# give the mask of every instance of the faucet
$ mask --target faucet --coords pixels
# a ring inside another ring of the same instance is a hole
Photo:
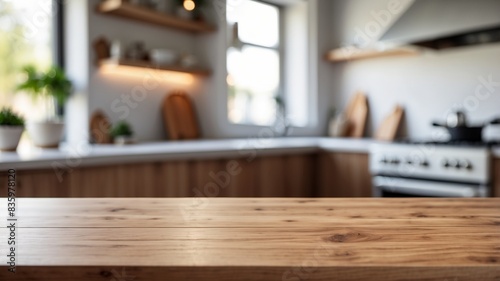
[[[275,98],[276,104],[276,119],[272,127],[273,132],[278,136],[283,137],[287,137],[290,132],[292,127],[291,126],[289,119],[287,117],[286,113],[286,109],[284,100],[280,96],[276,96]]]

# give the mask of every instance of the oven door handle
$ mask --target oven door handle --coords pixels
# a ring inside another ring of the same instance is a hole
[[[373,186],[380,191],[384,190],[387,191],[420,196],[439,197],[462,197],[466,198],[473,197],[483,197],[487,195],[484,194],[484,188],[479,185],[475,186],[470,185],[445,183],[417,180],[405,179],[389,177],[378,176],[373,178]],[[375,192],[375,195],[381,196],[380,192]]]

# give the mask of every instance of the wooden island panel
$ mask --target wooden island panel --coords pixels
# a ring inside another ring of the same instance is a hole
[[[17,171],[18,197],[121,197],[217,197],[303,197],[312,196],[314,192],[315,172],[315,155],[305,154],[292,155],[269,156],[253,158],[192,160],[122,164],[86,167],[76,167],[65,170],[52,170]],[[5,172],[0,175],[0,194],[7,194],[6,187],[7,180]]]
[[[176,162],[167,162],[159,163],[157,173],[154,177],[158,182],[157,193],[161,197],[190,197],[190,179],[191,175],[190,170],[191,163],[188,161],[180,161]]]
[[[493,190],[492,192],[494,197],[500,197],[500,158],[497,158],[493,160]]]
[[[49,194],[53,197],[66,197],[70,196],[70,192],[68,188],[68,182],[61,180],[52,170],[48,171],[43,171],[20,171],[16,172],[16,189],[18,197],[45,197]],[[1,193],[0,197],[5,197],[7,194],[7,176],[5,171],[3,171],[0,177],[1,183],[0,189]]]
[[[372,197],[371,185],[371,176],[369,170],[369,155],[358,153],[323,153],[319,155],[318,197]]]
[[[293,197],[311,197],[315,195],[318,184],[317,177],[317,172],[318,168],[317,161],[317,155],[302,156],[304,157],[296,156],[288,156],[285,162],[285,169],[286,173],[284,177],[285,181],[285,184],[288,196]],[[312,188],[304,188],[304,186],[308,186]]]
[[[121,188],[118,184],[118,173],[119,175],[118,166],[97,166],[95,167],[90,167],[76,168],[66,175],[63,180],[67,184],[66,188],[71,191],[71,197],[91,197],[95,194],[100,196],[93,196],[95,197],[113,197],[113,195],[123,194],[120,190]],[[43,197],[52,197],[49,193]],[[48,175],[49,178],[51,175],[49,171],[47,171]],[[127,186],[122,187],[127,189]]]
[[[258,193],[263,195],[265,197],[280,197],[280,194],[286,194],[286,188],[284,179],[287,177],[287,172],[285,169],[285,164],[282,157],[268,157],[270,158],[262,159],[258,159],[258,170],[259,174],[264,176],[259,177],[258,185]]]
[[[231,181],[229,185],[227,193],[229,197],[259,197],[259,191],[258,187],[260,174],[258,169],[258,165],[252,161],[248,161],[245,159],[240,159],[237,163],[241,169],[238,175],[231,177]],[[226,162],[226,166],[228,163],[230,160]]]
[[[0,280],[109,280],[123,273],[137,280],[300,280],[378,280],[391,281],[430,280],[498,280],[500,273],[500,198],[480,199],[461,199],[331,198],[316,199],[254,198],[212,198],[201,202],[194,198],[25,199],[20,198],[18,216],[22,221],[18,233],[23,243],[18,252],[19,262],[16,275],[9,274],[5,264],[0,265]],[[8,230],[0,227],[0,237],[5,238]],[[0,252],[7,252],[6,243],[0,243]],[[6,209],[6,200],[0,202],[0,209]],[[0,219],[6,220],[5,213]]]

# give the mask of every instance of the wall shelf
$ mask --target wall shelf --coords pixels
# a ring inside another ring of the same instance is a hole
[[[326,59],[332,62],[341,62],[357,60],[373,58],[379,57],[402,56],[417,56],[420,52],[416,48],[404,47],[399,47],[387,49],[363,49],[355,47],[346,47],[344,48],[340,48],[334,49],[327,53]]]
[[[187,68],[175,65],[165,66],[161,65],[157,65],[151,62],[147,61],[141,61],[122,59],[118,60],[114,59],[107,59],[99,61],[99,66],[104,67],[115,67],[119,66],[141,68],[155,70],[167,71],[178,72],[196,75],[201,76],[209,76],[211,73],[211,71],[205,69],[193,68]]]
[[[99,4],[97,8],[98,13],[117,16],[124,18],[135,20],[147,23],[159,25],[165,27],[176,29],[188,32],[201,33],[206,33],[216,31],[215,27],[205,22],[188,20],[183,19],[170,15],[158,12],[154,10],[129,3],[124,0],[106,0]]]

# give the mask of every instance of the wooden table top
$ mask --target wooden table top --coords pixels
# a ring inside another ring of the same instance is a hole
[[[500,276],[500,199],[373,199],[241,199],[228,198],[210,199],[105,199],[17,199],[17,271],[15,275],[7,271],[6,260],[8,228],[0,228],[0,252],[3,259],[0,264],[0,280],[275,280],[498,280]],[[6,222],[7,199],[0,199],[1,219]]]

